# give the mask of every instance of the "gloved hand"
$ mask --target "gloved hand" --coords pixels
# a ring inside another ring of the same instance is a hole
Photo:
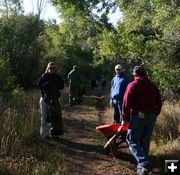
[[[119,102],[115,99],[111,99],[111,101],[110,102],[112,106],[117,104]]]
[[[127,123],[128,122],[122,119],[121,126],[125,126]]]

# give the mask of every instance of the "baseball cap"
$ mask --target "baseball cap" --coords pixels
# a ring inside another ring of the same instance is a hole
[[[146,76],[146,72],[144,68],[145,67],[139,66],[135,66],[133,70],[133,75],[136,76]]]
[[[119,64],[115,66],[115,70],[119,69],[121,72],[125,71],[125,69]]]

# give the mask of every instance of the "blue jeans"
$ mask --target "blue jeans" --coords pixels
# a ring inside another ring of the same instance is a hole
[[[145,119],[141,119],[137,116],[139,115],[134,115],[131,117],[129,129],[128,130],[126,139],[129,146],[129,148],[131,152],[137,161],[137,169],[141,169],[142,167],[147,168],[152,165],[151,164],[149,158],[149,150],[150,142],[154,125],[155,125],[156,120],[156,116],[154,115],[145,115]]]
[[[121,123],[121,114],[122,104],[119,103],[119,101],[113,100],[115,102],[112,102],[113,111],[114,123]]]

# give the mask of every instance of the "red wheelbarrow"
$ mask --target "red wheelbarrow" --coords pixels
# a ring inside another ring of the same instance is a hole
[[[126,138],[127,130],[129,126],[128,122],[125,126],[121,126],[120,122],[119,124],[109,124],[97,126],[96,129],[99,132],[108,140],[104,146],[104,149],[110,151],[110,152],[115,159],[117,157],[118,149],[119,148],[123,148],[122,143],[123,145],[124,141],[127,148]]]

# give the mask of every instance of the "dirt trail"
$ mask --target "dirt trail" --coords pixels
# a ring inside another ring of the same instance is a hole
[[[68,166],[68,170],[67,174],[70,175],[132,175],[136,174],[133,162],[132,157],[127,151],[121,152],[121,159],[114,159],[110,156],[106,154],[103,148],[103,144],[107,141],[100,134],[96,132],[95,127],[103,123],[107,123],[106,117],[104,115],[104,109],[101,103],[102,99],[94,97],[95,102],[99,112],[99,116],[94,117],[93,114],[91,117],[91,109],[84,111],[81,106],[76,106],[67,110],[66,115],[64,122],[65,127],[65,131],[64,135],[60,138],[58,140],[60,148],[65,156],[65,161]],[[97,143],[96,144],[97,140],[101,141],[101,143]],[[96,142],[94,140],[96,137]]]

